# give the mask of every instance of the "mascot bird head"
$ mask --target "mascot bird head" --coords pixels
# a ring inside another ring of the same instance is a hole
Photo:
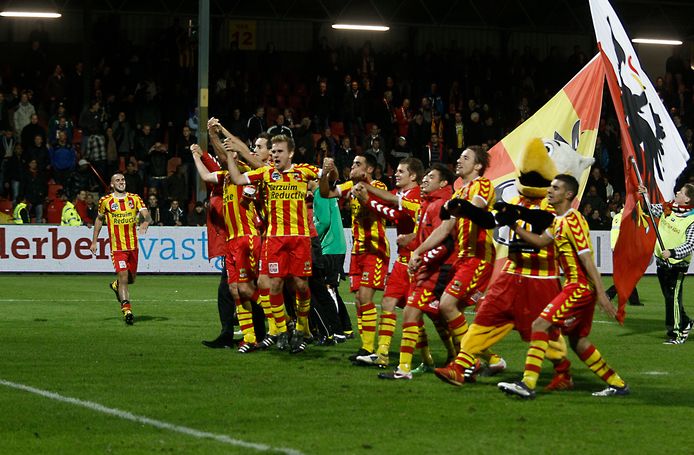
[[[593,164],[595,158],[583,156],[576,151],[578,144],[578,138],[576,133],[574,139],[575,145],[570,145],[560,135],[556,134],[554,139],[544,139],[535,138],[530,141],[521,155],[517,168],[519,174],[515,182],[518,193],[531,198],[541,198],[545,196],[552,180],[557,174],[570,174],[580,181],[582,173]]]
[[[547,193],[547,189],[550,185],[552,179],[559,173],[553,161],[550,157],[542,139],[536,138],[530,141],[521,155],[518,165],[518,176],[515,182],[516,187],[519,193],[529,198],[541,198],[545,197]]]

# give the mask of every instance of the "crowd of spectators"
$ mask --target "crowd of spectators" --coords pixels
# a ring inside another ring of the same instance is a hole
[[[278,54],[270,44],[264,53],[244,53],[236,49],[219,52],[211,59],[210,115],[220,118],[230,132],[251,143],[260,132],[291,135],[297,144],[293,162],[319,164],[330,155],[345,177],[356,153],[371,153],[379,164],[375,177],[393,188],[393,170],[401,158],[414,155],[426,164],[441,162],[451,165],[466,145],[479,144],[490,148],[554,95],[589,60],[578,46],[567,59],[554,48],[541,60],[529,49],[500,56],[488,49],[464,55],[454,44],[439,52],[429,45],[421,55],[394,49],[375,50],[369,41],[356,50],[346,45],[332,46],[323,38],[312,51],[302,55]],[[51,186],[62,186],[70,198],[84,189],[95,198],[106,191],[109,176],[118,169],[126,175],[127,190],[142,195],[151,210],[155,225],[204,225],[205,204],[196,200],[196,175],[189,148],[199,137],[199,114],[195,104],[195,71],[175,38],[181,31],[175,24],[149,47],[139,48],[123,43],[100,54],[85,72],[85,63],[49,59],[44,42],[33,40],[25,66],[6,66],[0,80],[0,197],[15,203],[23,197],[31,204],[32,219],[38,223],[47,221],[45,207],[52,202]],[[619,132],[609,97],[605,97],[595,160],[580,208],[594,229],[608,229],[613,215],[621,209],[625,189]],[[675,52],[667,61],[665,76],[657,78],[655,85],[692,155],[694,116],[694,73]]]

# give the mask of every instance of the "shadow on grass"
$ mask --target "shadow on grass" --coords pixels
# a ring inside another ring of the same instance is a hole
[[[631,319],[627,316],[624,327],[624,331],[618,334],[619,337],[626,337],[651,333],[665,333],[665,328],[664,323],[662,319],[653,319],[633,318]]]
[[[303,360],[308,359],[318,359],[336,362],[344,361],[348,363],[345,355],[344,358],[341,352],[331,347],[316,346],[310,345],[303,352],[294,354],[288,350],[281,351],[275,348],[257,352],[261,355],[269,355],[275,357],[287,357],[291,359]]]

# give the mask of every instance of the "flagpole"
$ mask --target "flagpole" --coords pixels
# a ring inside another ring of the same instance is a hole
[[[661,248],[661,250],[665,250],[664,244],[660,234],[654,217],[651,210],[651,205],[649,197],[647,192],[641,194],[646,204],[648,214],[653,225],[658,242]],[[634,157],[630,155],[629,159],[635,171],[638,180],[639,186],[644,186],[642,178]]]

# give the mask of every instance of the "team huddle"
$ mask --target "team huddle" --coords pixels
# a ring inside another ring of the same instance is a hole
[[[355,156],[348,180],[340,183],[334,160],[325,157],[322,169],[310,164],[293,164],[294,140],[285,135],[258,138],[253,152],[214,118],[207,124],[218,161],[197,145],[190,146],[199,175],[224,200],[216,226],[223,231],[226,274],[243,337],[237,349],[242,353],[274,347],[296,354],[304,352],[316,329],[312,309],[323,324],[333,328],[330,337],[345,338],[351,329],[337,286],[343,263],[321,259],[320,240],[325,236],[322,203],[337,211],[337,199],[344,198],[351,210],[353,240],[349,270],[350,289],[354,294],[361,347],[350,358],[352,363],[387,368],[393,335],[397,325],[396,307],[403,308],[402,332],[397,369],[378,373],[380,379],[405,380],[431,369],[440,380],[455,386],[474,382],[479,374],[493,375],[506,369],[506,362],[491,349],[514,328],[529,345],[522,380],[497,384],[504,393],[533,399],[544,358],[552,362],[555,374],[544,390],[565,390],[573,387],[565,339],[587,367],[608,385],[594,396],[628,395],[629,388],[588,339],[596,303],[612,318],[617,313],[607,297],[594,261],[587,222],[571,205],[580,188],[575,177],[566,173],[551,176],[541,194],[520,194],[508,203],[496,202],[495,186],[484,175],[491,159],[487,150],[473,145],[463,151],[457,161],[454,173],[444,164],[433,164],[427,171],[416,157],[402,159],[395,173],[395,189],[389,192],[383,183],[372,178],[377,162],[370,154]],[[119,279],[110,284],[120,303],[125,322],[134,323],[127,286],[134,281],[137,264],[137,214],[141,215],[140,233],[146,231],[150,217],[139,196],[125,193],[123,175],[115,174],[111,181],[113,193],[100,199],[93,246],[104,220],[108,222],[113,262]],[[435,369],[423,318],[430,318],[449,355],[445,366]],[[492,278],[496,257],[493,229],[502,226],[508,234],[509,253],[499,274]],[[385,231],[388,221],[397,228],[397,260],[389,273],[390,247]],[[469,323],[463,311],[470,306],[476,306],[475,319]],[[373,299],[377,290],[384,290],[379,313]],[[260,306],[266,322],[253,317],[253,306]],[[452,190],[456,178],[463,182],[457,191]],[[324,251],[325,257],[340,256]]]

